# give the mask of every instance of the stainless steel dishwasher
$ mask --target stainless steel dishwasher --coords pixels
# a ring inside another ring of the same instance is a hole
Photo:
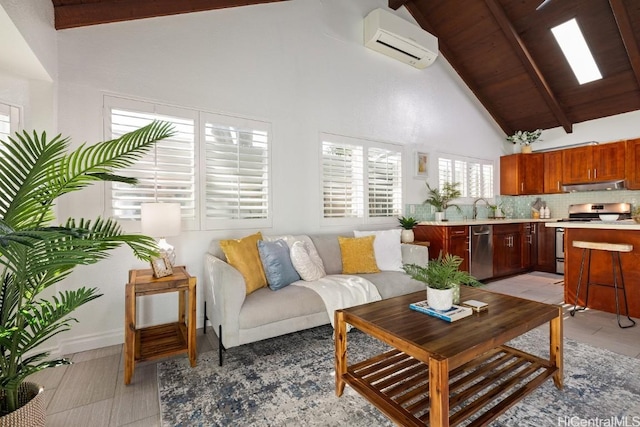
[[[493,225],[476,225],[470,227],[470,274],[480,280],[489,278],[493,276]]]

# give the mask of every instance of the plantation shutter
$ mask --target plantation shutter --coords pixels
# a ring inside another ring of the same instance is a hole
[[[494,178],[493,163],[488,160],[448,157],[438,157],[438,185],[441,190],[445,182],[459,182],[460,186],[458,187],[461,192],[462,197],[478,198],[476,197],[492,198]]]
[[[2,103],[0,103],[0,140],[6,141],[8,137],[17,132],[21,130],[20,127],[20,111],[19,107],[14,106]]]
[[[367,174],[368,178],[369,212],[369,217],[396,217],[402,215],[402,156],[401,152],[378,148],[368,148],[368,163]]]
[[[120,173],[138,179],[138,185],[131,185],[115,182],[111,184],[110,194],[112,214],[116,219],[140,219],[141,204],[145,202],[180,202],[183,220],[192,220],[187,223],[195,223],[196,212],[195,143],[196,118],[170,114],[163,114],[163,109],[170,110],[170,108],[144,103],[139,109],[117,108],[110,108],[109,134],[112,139],[146,125],[155,119],[172,123],[176,135],[155,143],[153,148],[134,164]],[[149,108],[153,111],[143,111]]]
[[[270,127],[268,123],[230,117],[213,115],[206,115],[204,127],[205,137],[205,216],[208,228],[219,228],[233,220],[243,220],[244,226],[267,226],[270,220],[269,197],[269,161]]]
[[[323,197],[323,218],[362,218],[364,214],[364,188],[363,177],[364,169],[363,147],[350,144],[322,141],[322,175]]]

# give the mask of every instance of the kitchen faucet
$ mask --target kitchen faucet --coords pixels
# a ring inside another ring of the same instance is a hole
[[[474,221],[477,217],[477,203],[480,201],[484,201],[487,206],[490,206],[490,203],[485,199],[481,197],[474,200],[473,205],[473,219]]]

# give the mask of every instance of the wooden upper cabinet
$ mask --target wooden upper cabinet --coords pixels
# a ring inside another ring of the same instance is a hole
[[[640,138],[626,141],[626,181],[628,189],[636,190],[640,189]]]
[[[563,168],[563,151],[552,151],[543,153],[544,165],[544,184],[543,188],[545,194],[562,193],[563,174],[562,176]]]
[[[516,195],[539,194],[543,194],[544,161],[543,153],[520,154],[522,153],[500,157],[500,194],[505,195]]]
[[[563,177],[563,183],[568,184],[573,184],[602,181],[607,181],[621,179],[625,179],[625,141],[568,149],[562,151],[563,155],[562,169]]]

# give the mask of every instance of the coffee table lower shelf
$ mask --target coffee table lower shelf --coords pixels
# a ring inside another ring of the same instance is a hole
[[[485,425],[503,413],[509,408],[535,389],[558,370],[549,361],[508,346],[503,345],[486,353],[470,362],[449,372],[449,419],[450,425],[454,426],[482,411],[470,425]],[[429,423],[429,378],[428,365],[397,350],[393,350],[348,367],[342,379],[393,420],[403,425],[412,426],[423,426]]]

